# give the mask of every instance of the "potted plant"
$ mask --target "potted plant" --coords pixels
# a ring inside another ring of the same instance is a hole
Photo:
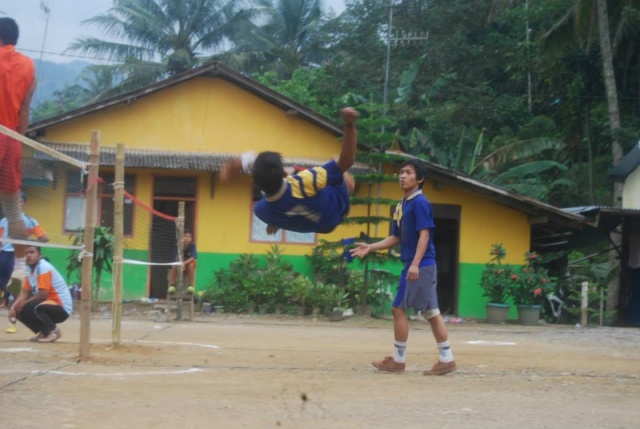
[[[493,243],[490,252],[491,259],[486,265],[481,278],[481,286],[483,290],[483,296],[488,299],[486,306],[488,323],[504,323],[507,318],[509,307],[507,300],[509,296],[510,277],[513,270],[507,265],[501,263],[506,256],[506,251],[504,247],[501,243]]]
[[[286,291],[286,297],[291,305],[295,305],[298,316],[304,316],[306,309],[307,301],[313,290],[313,283],[309,278],[303,275],[298,275],[289,283],[289,287]]]
[[[540,261],[540,256],[535,252],[527,252],[525,255],[525,263],[519,271],[511,274],[511,282],[509,287],[510,293],[518,309],[518,318],[520,323],[525,324],[536,324],[540,317],[541,305],[546,296],[554,287],[554,283],[548,275],[548,271],[542,267],[535,265]]]

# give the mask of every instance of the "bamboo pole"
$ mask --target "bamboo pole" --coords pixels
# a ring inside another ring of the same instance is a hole
[[[96,210],[99,164],[100,140],[100,131],[93,129],[91,139],[88,169],[88,176],[86,198],[86,213],[84,233],[84,251],[82,261],[82,278],[81,285],[82,289],[81,302],[80,348],[80,360],[86,360],[89,356],[90,344],[90,325],[92,301],[93,265],[94,233],[96,218]]]
[[[112,278],[113,282],[112,323],[112,346],[120,346],[121,336],[122,304],[123,286],[123,243],[124,229],[123,225],[124,211],[124,197],[125,177],[124,173],[125,165],[125,148],[123,144],[117,144],[116,149],[115,175],[114,190],[114,241],[113,274]]]
[[[176,278],[177,295],[176,306],[176,320],[183,320],[182,302],[184,293],[184,272],[182,272],[184,260],[183,250],[184,232],[185,210],[185,201],[180,201],[178,205],[178,216],[176,224],[177,230],[177,243],[178,259],[181,264],[177,271],[178,271]]]

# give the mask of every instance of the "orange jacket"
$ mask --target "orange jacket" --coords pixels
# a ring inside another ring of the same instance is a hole
[[[13,45],[0,46],[0,124],[17,131],[19,123],[19,115],[24,99],[28,92],[34,80],[35,72],[33,61],[28,57],[16,52]]]

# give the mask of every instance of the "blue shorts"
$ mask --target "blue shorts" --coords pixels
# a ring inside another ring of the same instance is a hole
[[[401,274],[395,299],[392,304],[392,307],[399,308],[413,308],[424,313],[427,310],[438,310],[439,308],[437,293],[437,268],[435,264],[422,267],[419,270],[419,276],[417,280],[413,281],[408,281],[406,277],[411,263],[407,263]]]
[[[2,251],[0,254],[0,291],[4,291],[10,280],[13,272],[15,260],[15,252],[11,251]]]

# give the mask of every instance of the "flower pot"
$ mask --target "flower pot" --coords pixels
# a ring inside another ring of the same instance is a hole
[[[505,323],[507,319],[510,306],[508,304],[490,303],[486,303],[487,321],[489,323],[496,324]]]
[[[541,305],[517,305],[518,311],[518,319],[520,324],[528,325],[532,325],[537,324],[540,317]]]
[[[344,309],[334,309],[330,312],[329,317],[330,321],[340,321],[344,319]]]

